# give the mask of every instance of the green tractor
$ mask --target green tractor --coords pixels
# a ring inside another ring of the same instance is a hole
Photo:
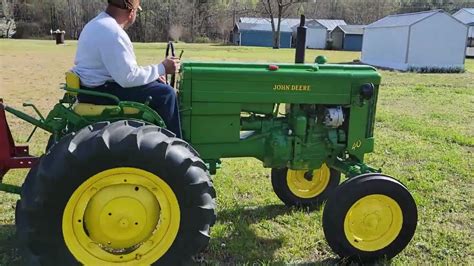
[[[13,168],[32,167],[21,189],[7,184],[1,184],[1,190],[22,193],[16,209],[17,234],[24,246],[24,256],[33,264],[58,265],[148,264],[179,265],[191,262],[193,257],[207,246],[210,238],[210,230],[216,220],[216,195],[210,175],[215,174],[222,158],[255,157],[267,168],[271,168],[271,183],[276,194],[286,205],[313,208],[326,202],[323,213],[323,230],[329,245],[340,257],[366,261],[394,257],[407,246],[414,234],[417,222],[417,209],[413,198],[403,184],[364,163],[364,155],[374,150],[374,124],[377,99],[381,77],[374,68],[367,66],[325,64],[321,58],[314,64],[184,63],[178,83],[183,139],[178,139],[169,131],[160,116],[145,103],[125,102],[114,96],[80,89],[80,79],[72,73],[67,74],[64,96],[48,115],[37,119],[0,102],[0,175]],[[39,158],[29,157],[27,147],[15,147],[5,117],[4,110],[52,134],[45,154]],[[108,107],[76,102],[77,93],[106,97],[117,103]],[[341,173],[348,179],[340,184]]]

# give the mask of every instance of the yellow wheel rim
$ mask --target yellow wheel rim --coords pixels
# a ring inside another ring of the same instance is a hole
[[[313,171],[313,175],[311,180],[306,179],[305,176],[306,170],[294,170],[288,169],[287,174],[287,183],[290,190],[294,195],[300,198],[312,198],[317,196],[321,194],[327,187],[329,183],[330,179],[330,170],[326,164],[323,164],[321,168]]]
[[[149,172],[134,168],[116,168],[104,171],[90,178],[77,188],[69,200],[64,211],[62,228],[65,243],[75,258],[85,265],[124,264],[151,264],[160,258],[168,251],[177,235],[180,222],[180,210],[176,196],[168,184],[159,177]]]
[[[352,205],[346,215],[344,222],[344,230],[347,240],[356,248],[363,251],[376,251],[384,248],[394,241],[401,231],[403,222],[403,216],[401,208],[395,200],[387,196],[379,194],[374,194],[362,198]]]

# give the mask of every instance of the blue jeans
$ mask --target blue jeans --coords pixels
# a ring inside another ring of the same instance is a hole
[[[85,89],[111,94],[116,96],[123,101],[130,101],[144,103],[151,97],[150,106],[153,109],[162,117],[168,129],[174,133],[175,133],[178,138],[182,138],[178,102],[175,90],[169,85],[156,81],[143,86],[130,88],[122,88],[119,84],[112,82],[105,83],[104,85],[93,88],[82,87]],[[80,94],[78,96],[79,102],[96,104],[101,105],[111,105],[116,104],[111,100],[106,98]]]

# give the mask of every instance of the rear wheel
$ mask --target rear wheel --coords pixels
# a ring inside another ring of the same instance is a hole
[[[17,227],[26,249],[43,264],[54,265],[68,265],[81,263],[86,265],[127,264],[143,264],[180,265],[191,261],[192,256],[204,249],[209,241],[209,231],[215,220],[215,192],[205,165],[191,146],[166,130],[155,126],[145,126],[142,122],[120,121],[113,123],[99,123],[67,136],[54,145],[27,177],[22,190],[22,198],[18,205],[17,217],[21,220],[21,226]]]
[[[55,139],[53,135],[51,135],[48,140],[45,150],[45,153],[49,151],[49,150],[53,145],[57,143],[55,140]]]
[[[288,206],[309,207],[316,207],[321,205],[338,185],[340,181],[340,172],[330,168],[324,163],[321,168],[315,170],[311,173],[305,170],[292,170],[287,168],[281,169],[272,169],[271,179],[273,188],[277,196]]]
[[[323,229],[329,245],[339,256],[362,261],[371,261],[385,258],[389,259],[395,256],[407,246],[414,234],[417,222],[417,208],[413,198],[404,185],[392,178],[379,174],[367,174],[352,178],[339,186],[329,198],[323,211]]]

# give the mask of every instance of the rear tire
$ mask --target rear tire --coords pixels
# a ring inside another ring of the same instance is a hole
[[[308,207],[319,207],[335,189],[339,185],[341,174],[337,171],[328,167],[324,163],[320,169],[314,170],[311,181],[304,178],[305,171],[301,171],[289,170],[288,168],[278,169],[272,169],[271,176],[272,185],[275,193],[287,206]]]
[[[51,147],[57,143],[55,140],[54,136],[52,135],[51,135],[48,140],[45,150],[45,154],[46,153],[50,150]]]
[[[365,174],[350,179],[341,184],[328,199],[323,212],[323,230],[329,245],[340,257],[358,261],[368,262],[383,259],[391,259],[403,250],[408,244],[414,235],[417,223],[417,209],[414,199],[403,184],[393,178],[379,174]]]
[[[107,122],[98,123],[66,136],[53,146],[28,175],[22,189],[21,200],[17,205],[18,235],[23,244],[24,251],[30,254],[44,265],[110,264],[116,262],[164,265],[182,265],[192,262],[192,256],[203,250],[208,245],[210,229],[215,222],[215,192],[205,165],[191,146],[167,130],[135,121],[119,121],[111,124]],[[102,226],[105,220],[107,226]]]

